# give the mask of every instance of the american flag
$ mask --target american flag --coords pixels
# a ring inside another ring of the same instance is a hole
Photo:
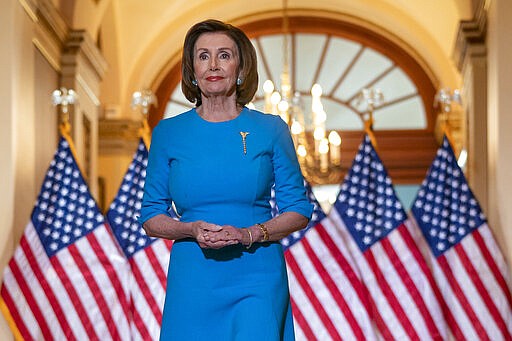
[[[427,243],[435,278],[450,310],[452,331],[456,339],[512,340],[512,302],[510,293],[508,268],[487,224],[485,217],[467,182],[448,141],[445,137],[413,204],[411,211]]]
[[[285,250],[285,257],[287,265],[296,336],[298,340],[338,340],[345,339],[372,340],[376,338],[373,326],[368,311],[368,303],[364,287],[355,271],[349,255],[338,231],[325,215],[311,190],[310,186],[306,183],[306,190],[311,203],[315,205],[311,221],[305,229],[296,232],[285,238],[281,242]]]
[[[160,333],[163,306],[165,297],[166,281],[171,246],[172,242],[168,240],[148,237],[137,220],[140,211],[148,159],[148,151],[142,139],[125,175],[119,190],[107,213],[107,218],[131,268],[131,273],[129,281],[129,289],[131,301],[131,311],[133,318],[131,328],[134,340],[157,340]]]
[[[388,340],[419,339],[445,339],[448,332],[441,308],[442,300],[426,262],[409,231],[406,213],[396,195],[390,179],[368,136],[365,136],[351,167],[345,178],[329,218],[338,228],[358,268],[369,294],[372,316],[378,328],[381,337]]]
[[[128,270],[118,247],[82,177],[67,140],[62,138],[47,173],[29,222],[11,260],[5,269],[1,291],[2,303],[14,334],[27,340],[130,340],[129,319],[129,303],[125,288]]]

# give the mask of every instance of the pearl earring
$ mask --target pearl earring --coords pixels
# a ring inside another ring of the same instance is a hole
[[[242,80],[239,76],[236,81],[236,83],[238,86],[242,84],[243,81]]]
[[[197,80],[193,79],[195,80],[192,80],[192,84],[195,86],[197,86],[198,82],[197,84]]]

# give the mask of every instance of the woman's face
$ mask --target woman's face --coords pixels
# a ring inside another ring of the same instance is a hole
[[[205,33],[200,35],[195,44],[194,51],[194,74],[203,95],[207,97],[218,96],[231,96],[236,88],[236,80],[238,76],[239,59],[237,45],[230,37],[223,33]]]

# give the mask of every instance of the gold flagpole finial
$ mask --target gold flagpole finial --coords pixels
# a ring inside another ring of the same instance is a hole
[[[457,89],[453,90],[453,92],[448,88],[441,88],[437,93],[434,100],[434,107],[439,108],[441,117],[440,118],[440,127],[441,131],[447,138],[452,147],[455,146],[453,137],[452,136],[451,128],[448,121],[449,115],[452,111],[452,105],[454,102],[460,104],[462,103],[460,91]]]
[[[372,144],[375,149],[377,149],[377,144],[373,129],[374,119],[373,114],[376,106],[381,105],[384,101],[384,97],[382,91],[379,89],[367,88],[363,88],[360,92],[356,100],[357,105],[366,105],[366,110],[359,115],[362,117],[364,125],[364,130],[369,137]]]
[[[132,96],[132,101],[131,105],[133,110],[139,109],[141,114],[143,115],[142,125],[139,130],[139,134],[145,143],[147,148],[149,149],[151,132],[148,122],[147,118],[151,105],[157,107],[157,99],[153,92],[149,89],[145,89],[140,91],[135,91]]]

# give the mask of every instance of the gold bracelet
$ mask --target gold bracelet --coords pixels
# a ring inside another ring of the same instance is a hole
[[[252,234],[249,228],[246,228],[247,231],[249,235],[250,242],[246,247],[246,249],[250,249],[253,243],[253,239]]]
[[[269,240],[269,234],[268,230],[265,225],[261,223],[258,223],[256,224],[260,229],[262,231],[263,237],[262,241],[264,242]]]

